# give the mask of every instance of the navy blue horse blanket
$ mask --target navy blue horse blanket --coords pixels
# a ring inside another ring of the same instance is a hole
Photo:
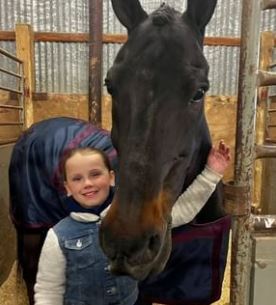
[[[70,213],[69,203],[62,186],[61,179],[59,175],[59,161],[63,153],[68,149],[76,147],[95,147],[105,151],[111,161],[112,166],[116,171],[117,165],[117,157],[116,152],[112,145],[109,132],[99,128],[87,122],[71,118],[62,117],[45,120],[32,125],[19,139],[14,147],[9,168],[11,211],[11,216],[15,225],[22,230],[28,229],[35,230],[48,229]],[[230,218],[226,216],[212,223],[197,225],[192,223],[184,225],[173,230],[172,235],[173,242],[171,255],[165,269],[161,274],[147,279],[139,284],[140,295],[137,304],[148,304],[152,302],[175,305],[200,305],[209,304],[217,300],[220,296],[227,255],[227,249],[230,226]]]

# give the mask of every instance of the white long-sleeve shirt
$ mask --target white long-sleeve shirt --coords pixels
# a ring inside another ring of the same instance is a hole
[[[65,291],[65,275],[66,261],[58,242],[58,239],[53,229],[50,229],[47,235],[41,252],[36,282],[34,289],[35,293],[35,305],[63,305],[63,298]],[[222,176],[206,166],[202,172],[187,189],[177,200],[172,209],[172,227],[176,227],[189,222],[195,217],[205,204],[210,196],[213,192],[218,182],[221,180]],[[82,222],[86,222],[97,221],[106,214],[106,210],[99,216],[88,213],[81,213],[73,212],[69,215],[76,220]]]

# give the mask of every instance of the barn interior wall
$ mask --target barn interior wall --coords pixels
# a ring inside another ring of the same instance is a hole
[[[87,95],[77,94],[36,94],[33,102],[34,108],[34,123],[44,119],[61,116],[73,117],[86,120],[88,119],[88,100]],[[212,139],[215,144],[221,139],[223,139],[230,145],[233,155],[234,153],[236,110],[236,97],[216,96],[207,96],[205,109],[207,120],[209,124]],[[111,100],[109,96],[105,95],[102,101],[102,127],[108,130],[111,130]],[[0,114],[0,119],[6,121],[11,118],[11,111],[2,111]],[[233,167],[232,165],[225,175],[227,180],[231,179],[233,175]],[[11,131],[11,127],[7,128],[12,136],[17,134],[19,130]],[[7,101],[7,96],[5,95],[0,96],[0,102]],[[2,125],[0,128],[0,138],[4,128]]]
[[[88,120],[88,100],[87,95],[77,94],[48,94],[44,95],[37,94],[33,102],[34,108],[34,123],[44,119],[61,116],[65,116]],[[208,96],[206,100],[206,105],[205,109],[207,118],[210,128],[211,136],[215,144],[221,139],[224,139],[230,146],[233,154],[234,152],[235,130],[236,102],[236,97],[214,96]],[[102,127],[110,131],[112,122],[111,119],[111,100],[109,96],[105,95],[102,101]],[[4,113],[0,113],[0,118],[5,121],[12,115],[8,111]],[[231,179],[233,171],[232,166],[226,173],[226,179]],[[0,129],[0,136],[1,134],[1,130],[5,127],[1,126]],[[1,95],[0,97],[0,103],[1,101]]]
[[[16,256],[16,248],[15,231],[11,223],[9,216],[9,195],[8,174],[8,170],[9,162],[12,150],[13,145],[6,145],[4,146],[0,146],[0,207],[1,205],[0,214],[0,270],[0,286],[6,279],[10,272],[11,268]]]
[[[13,146],[11,143],[6,145],[0,145],[0,216],[0,283],[0,287],[7,278],[9,274],[16,256],[16,242],[15,231],[9,215],[9,190],[8,169]],[[13,126],[9,125],[5,126],[0,126],[0,140],[15,139],[20,135],[22,129],[21,126]],[[18,112],[12,109],[0,108],[0,122],[14,122],[18,121]],[[11,100],[9,94],[0,90],[0,104],[18,105],[16,100]]]
[[[63,116],[72,117],[85,120],[88,120],[88,102],[87,95],[75,94],[47,94],[45,98],[41,98],[38,96],[33,103],[34,107],[34,122],[36,122],[49,118]]]

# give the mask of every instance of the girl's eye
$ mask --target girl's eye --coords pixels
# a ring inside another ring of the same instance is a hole
[[[81,179],[81,177],[74,177],[73,176],[72,181],[80,181]]]
[[[101,175],[101,173],[99,172],[91,172],[90,175],[92,177],[97,177]]]

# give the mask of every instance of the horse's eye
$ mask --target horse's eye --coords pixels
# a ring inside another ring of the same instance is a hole
[[[192,104],[193,102],[197,103],[195,102],[200,102],[204,96],[206,91],[204,88],[199,88],[201,89],[198,89],[196,93],[192,99],[191,100]]]
[[[113,89],[110,79],[106,78],[105,77],[104,86],[106,86],[107,90],[107,92],[111,95],[112,95],[114,90]]]

